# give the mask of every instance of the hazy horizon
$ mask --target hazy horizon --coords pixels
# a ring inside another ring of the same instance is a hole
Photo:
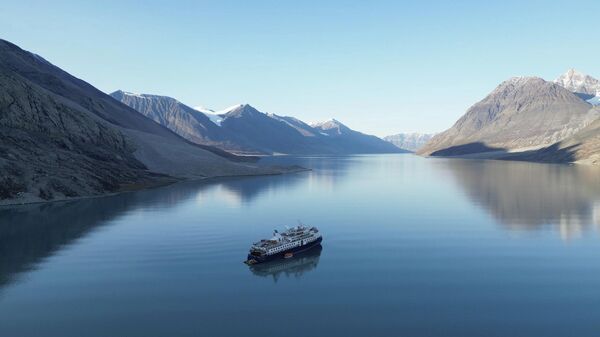
[[[239,103],[247,103],[264,112],[294,116],[308,122],[335,118],[362,132],[383,136],[403,132],[438,132],[450,127],[465,110],[511,76],[538,76],[551,81],[568,69],[573,68],[596,77],[600,76],[600,67],[595,56],[598,49],[587,35],[573,30],[569,15],[576,14],[576,22],[594,22],[600,3],[589,1],[580,2],[575,9],[569,2],[546,3],[538,0],[521,3],[514,1],[492,4],[474,2],[414,4],[383,2],[374,5],[358,2],[299,3],[257,2],[180,2],[176,5],[157,3],[140,5],[131,1],[94,4],[65,1],[51,4],[39,1],[21,1],[4,4],[6,16],[0,23],[3,38],[37,54],[107,93],[117,90],[171,96],[193,107],[200,106],[217,110]]]

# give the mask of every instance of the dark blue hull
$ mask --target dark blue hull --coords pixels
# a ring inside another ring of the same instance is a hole
[[[309,250],[315,247],[320,245],[322,241],[322,237],[320,237],[316,240],[306,245],[292,248],[288,250],[277,253],[277,254],[261,256],[255,256],[251,254],[248,254],[247,259],[249,261],[254,260],[254,263],[261,263],[265,262],[279,259],[283,259],[286,254],[291,253],[295,255]]]

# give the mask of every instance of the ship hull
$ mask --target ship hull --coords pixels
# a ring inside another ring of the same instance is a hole
[[[280,252],[276,254],[271,255],[267,255],[259,257],[249,254],[248,254],[247,259],[248,261],[255,260],[254,264],[259,263],[267,262],[273,260],[284,259],[286,254],[291,253],[294,255],[307,251],[315,247],[320,245],[322,241],[322,237],[319,237],[318,239],[310,243],[303,246],[291,248],[291,249]]]

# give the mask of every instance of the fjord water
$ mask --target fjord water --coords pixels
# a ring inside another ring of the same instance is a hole
[[[596,336],[600,330],[600,172],[596,169],[576,166],[453,159],[426,159],[411,155],[376,155],[343,157],[267,158],[268,163],[299,164],[313,171],[286,175],[228,179],[206,182],[187,182],[156,189],[102,198],[0,209],[0,336],[306,336],[312,334],[322,336]],[[298,219],[320,228],[324,236],[323,249],[272,264],[249,267],[242,263],[250,243]]]

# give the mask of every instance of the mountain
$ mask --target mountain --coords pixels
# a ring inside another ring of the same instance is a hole
[[[111,94],[114,98],[135,109],[142,114],[169,128],[189,140],[198,144],[215,146],[234,153],[312,155],[327,155],[369,153],[404,152],[375,136],[366,135],[350,129],[338,122],[343,131],[334,135],[324,128],[326,123],[318,127],[312,126],[294,117],[263,113],[248,104],[240,104],[218,111],[200,107],[193,109],[170,97],[142,94],[133,94],[122,91],[117,91]]]
[[[413,152],[417,151],[429,141],[435,134],[413,133],[402,133],[398,134],[387,136],[382,139],[389,142],[400,148]]]
[[[167,127],[182,136],[192,141],[203,142],[211,142],[213,138],[218,138],[220,133],[219,128],[205,115],[193,109],[170,97],[165,96],[138,94],[126,92],[120,90],[109,94],[114,98],[123,103],[133,108],[147,117]]]
[[[270,153],[291,154],[346,154],[369,153],[386,153],[401,152],[396,148],[376,137],[357,132],[334,120],[323,123],[312,125],[303,122],[297,118],[272,114],[265,114],[246,104],[233,109],[226,113],[219,115],[224,119],[220,122],[221,127],[234,133],[243,138],[248,145],[256,149]],[[338,132],[333,132],[334,128]]]
[[[249,148],[235,135],[220,127],[219,123],[216,122],[214,112],[210,111],[214,114],[204,113],[190,107],[171,97],[165,96],[142,94],[137,94],[119,90],[109,94],[115,99],[125,104],[158,123],[166,127],[190,141],[202,145],[215,146],[226,151],[231,151],[237,153],[252,154],[256,154],[260,153]]]
[[[534,151],[516,154],[511,156],[508,156],[504,159],[525,160],[529,160],[547,162],[575,162],[596,165],[600,165],[600,118],[596,120],[584,128],[572,135],[550,146]],[[600,107],[595,107],[592,111],[600,116]]]
[[[322,135],[326,135],[328,142],[337,148],[339,152],[352,151],[355,153],[398,153],[409,152],[398,148],[392,144],[372,135],[367,135],[351,129],[335,119],[329,119],[331,120],[311,124],[312,127],[317,130]]]
[[[169,182],[183,178],[272,173],[279,171],[230,160],[237,158],[220,150],[204,148],[194,144],[100,91],[82,80],[74,77],[35,54],[28,52],[9,42],[0,40],[0,174],[0,203],[16,203],[63,199],[101,194]]]
[[[285,116],[281,116],[274,114],[268,114],[268,116],[272,118],[280,121],[285,123],[291,127],[295,129],[301,134],[306,137],[312,137],[319,138],[322,134],[317,130],[308,124],[294,117]]]
[[[548,146],[573,135],[598,117],[598,112],[591,110],[593,106],[563,87],[536,77],[516,77],[503,82],[485,98],[471,107],[451,128],[435,136],[416,153],[424,155],[439,155],[448,156],[487,152],[511,152]]]
[[[298,130],[284,122],[259,111],[248,104],[242,104],[229,109],[227,112],[218,115],[223,118],[220,123],[222,129],[237,135],[245,145],[257,150],[271,154],[302,154],[315,153],[321,151],[317,148],[314,148]]]
[[[557,78],[554,82],[555,83],[576,94],[580,97],[597,106],[600,102],[600,81],[590,76],[570,68],[569,70]]]

